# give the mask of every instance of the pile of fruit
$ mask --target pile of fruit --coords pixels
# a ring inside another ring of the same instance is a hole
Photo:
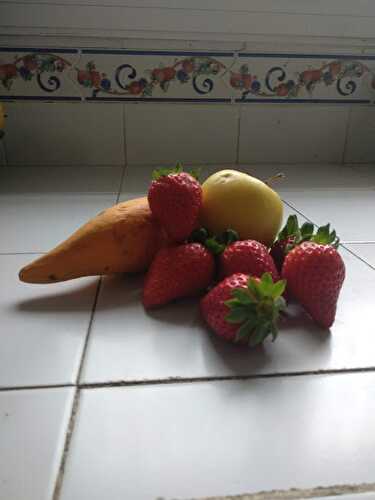
[[[300,228],[296,215],[290,216],[284,228],[279,232],[282,220],[283,206],[279,196],[265,183],[240,171],[224,170],[213,174],[201,185],[193,173],[186,173],[179,165],[174,169],[161,169],[154,172],[147,197],[118,204],[98,215],[52,251],[20,270],[20,280],[32,283],[50,283],[88,275],[146,271],[142,296],[143,305],[147,309],[156,308],[185,297],[200,296],[200,311],[208,326],[220,337],[253,346],[263,342],[268,335],[276,339],[278,318],[291,298],[297,300],[317,324],[328,329],[334,322],[338,297],[345,277],[345,266],[337,250],[339,242],[335,232],[330,230],[329,224],[314,231],[313,223],[304,223]]]

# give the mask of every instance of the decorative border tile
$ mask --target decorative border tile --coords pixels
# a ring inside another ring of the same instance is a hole
[[[26,100],[69,101],[80,100],[95,101],[110,100],[184,102],[236,102],[249,103],[258,102],[368,104],[375,102],[375,56],[311,54],[284,54],[215,52],[110,50],[100,49],[74,49],[0,48],[0,100]]]

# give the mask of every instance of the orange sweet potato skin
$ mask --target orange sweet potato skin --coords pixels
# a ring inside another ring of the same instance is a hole
[[[29,283],[53,283],[85,276],[113,274],[113,273],[140,272],[146,270],[150,264],[155,254],[165,243],[165,237],[161,227],[152,215],[146,197],[120,203],[103,211],[80,228],[67,239],[52,250],[23,268],[19,273],[20,280]]]

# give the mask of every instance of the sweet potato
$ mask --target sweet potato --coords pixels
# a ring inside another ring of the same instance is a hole
[[[25,267],[19,273],[20,280],[29,283],[53,283],[85,276],[110,274],[114,273],[137,272],[146,270],[156,252],[165,242],[163,231],[152,215],[146,198],[139,198],[118,204],[103,211],[80,228],[65,241],[49,252]]]

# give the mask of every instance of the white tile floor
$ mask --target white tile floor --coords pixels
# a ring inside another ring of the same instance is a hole
[[[264,490],[370,483],[375,481],[375,425],[373,417],[375,409],[375,345],[372,308],[375,291],[375,237],[373,219],[375,204],[375,167],[314,165],[310,167],[264,165],[247,169],[263,179],[285,170],[288,179],[276,186],[287,203],[285,216],[296,211],[317,223],[333,222],[346,245],[341,250],[347,269],[347,277],[339,304],[337,319],[330,333],[318,331],[303,313],[295,309],[283,324],[278,341],[251,352],[220,342],[207,333],[198,316],[195,301],[186,301],[146,315],[138,301],[142,278],[103,278],[96,304],[97,277],[46,286],[20,284],[16,272],[25,263],[37,257],[32,253],[46,251],[99,211],[117,200],[145,194],[151,169],[144,166],[127,167],[121,192],[121,169],[89,167],[76,170],[39,168],[0,169],[0,342],[0,500],[117,500],[170,499],[249,493]],[[75,389],[78,393],[65,467],[61,466]],[[239,380],[242,375],[251,375],[251,379]],[[205,176],[215,168],[205,167]],[[56,489],[57,476],[62,487]]]

